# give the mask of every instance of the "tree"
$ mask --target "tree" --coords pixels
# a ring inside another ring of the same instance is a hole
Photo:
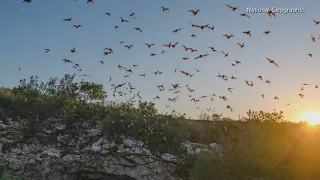
[[[80,86],[80,93],[83,97],[85,101],[89,101],[89,103],[95,102],[102,102],[106,96],[106,92],[103,90],[103,86],[104,85],[91,82],[85,82],[81,81]]]
[[[253,111],[249,110],[247,113],[247,117],[244,118],[244,120],[251,121],[249,120],[253,121],[255,120],[262,121],[266,121],[279,122],[283,122],[284,120],[283,111],[277,112],[276,111],[269,113],[271,112],[257,111]]]

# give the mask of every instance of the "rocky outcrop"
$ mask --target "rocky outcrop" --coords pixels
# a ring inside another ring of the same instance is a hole
[[[39,179],[58,180],[98,179],[149,180],[175,180],[182,179],[175,175],[175,171],[180,161],[176,156],[167,153],[163,154],[158,158],[151,153],[145,143],[127,137],[123,137],[121,142],[116,143],[108,140],[100,130],[102,121],[92,121],[84,122],[77,130],[72,130],[65,124],[63,120],[55,119],[50,119],[41,123],[41,126],[35,130],[33,135],[27,135],[25,127],[27,123],[22,120],[18,122],[7,120],[5,123],[0,120],[0,167],[5,167],[12,172],[12,180],[25,178],[35,180]],[[219,145],[213,143],[208,146],[187,142],[182,144],[191,155],[210,148],[220,149]]]

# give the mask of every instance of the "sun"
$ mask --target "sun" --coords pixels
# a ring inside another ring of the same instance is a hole
[[[308,113],[304,113],[299,119],[300,121],[304,121],[311,125],[316,125],[320,124],[320,112],[306,112]]]

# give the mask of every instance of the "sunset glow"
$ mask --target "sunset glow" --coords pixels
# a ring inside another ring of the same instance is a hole
[[[315,125],[320,124],[320,112],[308,112],[306,113],[305,113],[301,116],[299,120],[302,121],[304,121],[310,124],[311,125]]]

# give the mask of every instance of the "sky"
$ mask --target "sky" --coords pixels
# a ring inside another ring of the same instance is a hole
[[[278,0],[261,1],[251,0],[234,0],[224,1],[202,0],[151,0],[95,0],[87,5],[86,0],[35,0],[31,3],[22,3],[22,0],[4,0],[0,7],[0,86],[12,87],[18,85],[20,79],[38,75],[43,82],[52,77],[61,77],[65,74],[87,74],[92,77],[85,80],[101,83],[110,91],[110,85],[128,81],[141,92],[142,97],[146,100],[154,101],[161,112],[175,110],[194,117],[206,108],[211,108],[216,112],[235,119],[246,114],[247,110],[284,111],[285,119],[294,121],[299,120],[300,113],[320,111],[320,90],[308,85],[301,91],[301,83],[320,84],[320,61],[319,40],[314,44],[308,35],[313,34],[316,38],[320,37],[320,24],[316,25],[312,20],[320,20],[320,1]],[[276,18],[270,17],[265,13],[247,13],[251,18],[240,17],[240,13],[246,13],[247,7],[256,8],[305,8],[305,13],[276,14]],[[177,96],[167,89],[171,83],[179,83],[183,87],[179,95],[179,100],[175,103],[168,102],[167,98]],[[194,98],[215,93],[214,102],[204,98],[197,104],[191,102],[185,84],[196,90],[192,93]],[[60,60],[67,58],[81,65],[84,70],[80,73]],[[134,73],[125,79],[126,73],[117,69],[118,64],[133,69]],[[191,28],[190,23],[202,25],[209,24],[214,26],[215,30]],[[187,77],[179,73],[174,73],[175,68],[196,74],[192,77]],[[219,73],[227,75],[229,79],[233,75],[239,79],[225,81],[217,77]],[[114,49],[114,53],[105,57],[102,50],[107,47]],[[182,45],[198,49],[197,53],[185,52]],[[170,42],[179,42],[176,48],[168,48],[161,46]],[[279,64],[278,68],[269,63],[264,57],[270,57]],[[197,55],[209,53],[204,59],[193,60]],[[188,9],[201,9],[195,17]],[[221,35],[225,33],[236,36],[228,40]],[[245,84],[244,80],[254,81],[254,86],[250,87]],[[164,85],[166,89],[160,93],[156,85]],[[235,67],[231,66],[235,59],[242,62]],[[226,4],[238,7],[236,11],[227,8]],[[152,43],[156,45],[148,49],[143,43]],[[123,46],[131,43],[135,47],[129,50]],[[218,96],[227,96],[228,102],[221,101]],[[211,52],[208,46],[214,46],[219,52]],[[162,70],[162,75],[155,76],[152,72]],[[70,23],[61,20],[70,17],[74,18]],[[171,10],[163,12],[159,6],[167,7]],[[182,28],[179,33],[173,35],[172,30]],[[245,31],[251,31],[251,37],[241,33]],[[221,50],[229,53],[228,58],[222,55]],[[137,76],[147,70],[147,77]],[[129,20],[129,23],[122,23],[120,17]],[[73,47],[77,47],[77,53],[69,52]],[[243,48],[238,47],[237,42],[246,44]],[[191,59],[183,62],[181,57],[188,57]],[[81,24],[80,28],[76,29],[71,26]],[[259,74],[264,78],[262,83],[258,78]],[[233,108],[233,112],[227,109],[227,104]],[[128,15],[135,12],[134,20]],[[298,93],[303,93],[305,98],[298,97]],[[50,53],[43,53],[46,48],[50,49]],[[266,35],[262,33],[268,30],[272,33]],[[143,33],[136,31],[137,27],[141,28]],[[270,80],[272,84],[266,84],[264,80]],[[156,96],[160,96],[160,100],[152,100]],[[195,72],[194,68],[201,69],[199,73]],[[196,38],[192,38],[190,34],[197,34]],[[133,63],[138,64],[136,68],[131,67]],[[234,88],[232,94],[227,89]],[[280,100],[275,100],[273,96],[278,96]],[[110,12],[111,18],[104,14]],[[264,99],[260,98],[262,94],[266,95]],[[152,58],[150,53],[157,53]],[[110,75],[113,82],[108,82]],[[312,59],[307,55],[313,53]],[[166,109],[165,103],[171,107]],[[105,61],[102,66],[99,61]],[[120,28],[114,29],[117,24]],[[160,54],[163,49],[166,53]]]

